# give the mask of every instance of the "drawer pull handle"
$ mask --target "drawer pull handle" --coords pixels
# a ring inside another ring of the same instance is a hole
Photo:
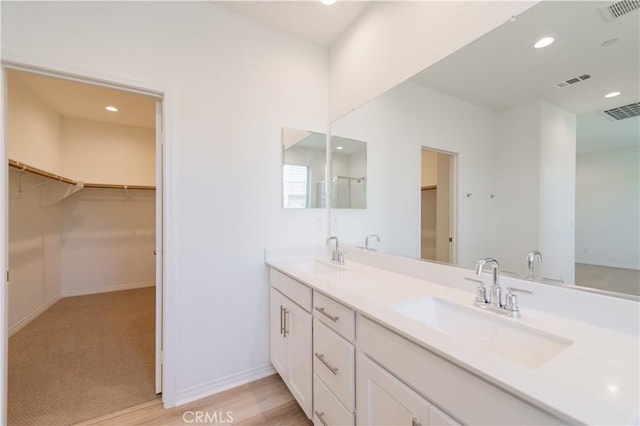
[[[286,338],[289,331],[287,327],[287,315],[290,311],[285,308],[283,308],[283,316],[284,320],[283,327],[283,337]]]
[[[339,370],[337,367],[334,367],[325,360],[324,355],[325,354],[320,354],[316,352],[315,355],[334,375],[337,375]]]
[[[324,426],[328,426],[328,424],[324,418],[324,412],[319,412],[316,410],[314,411],[316,415],[321,422]]]
[[[314,308],[323,315],[335,323],[336,322],[340,319],[339,318],[338,316],[333,316],[329,314],[325,311],[325,308],[319,307]]]
[[[283,313],[284,309],[282,305],[280,305],[280,333],[282,336],[284,329],[284,324]]]
[[[412,426],[422,426],[421,423],[419,423],[417,419],[415,417],[413,418],[412,419]]]

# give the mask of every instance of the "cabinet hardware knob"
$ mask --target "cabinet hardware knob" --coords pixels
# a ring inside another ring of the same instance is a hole
[[[415,417],[413,418],[412,419],[412,426],[421,426],[421,422],[420,424],[417,419]]]
[[[327,313],[323,307],[316,307],[315,310],[319,312],[326,317],[335,323],[336,322],[340,319],[339,318],[338,316],[333,316]]]
[[[320,354],[316,352],[315,355],[334,375],[337,375],[339,370],[337,367],[332,366],[329,362],[325,360],[324,355],[325,354]]]

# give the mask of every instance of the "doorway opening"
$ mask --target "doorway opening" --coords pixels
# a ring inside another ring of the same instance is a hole
[[[421,201],[420,258],[445,263],[455,263],[454,236],[454,183],[455,155],[453,154],[426,148],[422,148],[421,167]]]
[[[157,398],[162,391],[163,212],[163,154],[162,95],[89,79],[55,74],[27,67],[3,65],[6,98],[4,123],[6,151],[8,159],[7,204],[4,215],[8,228],[8,252],[10,276],[7,298],[8,323],[5,332],[8,337],[7,419],[9,424],[71,424],[97,417]]]

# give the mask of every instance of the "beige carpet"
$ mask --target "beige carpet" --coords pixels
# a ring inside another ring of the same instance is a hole
[[[154,393],[155,287],[66,298],[62,299],[9,339],[8,425],[69,425],[100,416],[158,398]]]

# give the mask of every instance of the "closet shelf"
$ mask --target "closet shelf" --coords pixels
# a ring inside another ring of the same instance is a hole
[[[135,190],[155,190],[156,186],[134,185],[110,184],[88,183],[84,183],[80,181],[77,181],[51,173],[19,162],[14,160],[9,159],[8,163],[10,167],[31,173],[36,175],[54,180],[72,185],[79,186],[86,188],[95,188]]]

